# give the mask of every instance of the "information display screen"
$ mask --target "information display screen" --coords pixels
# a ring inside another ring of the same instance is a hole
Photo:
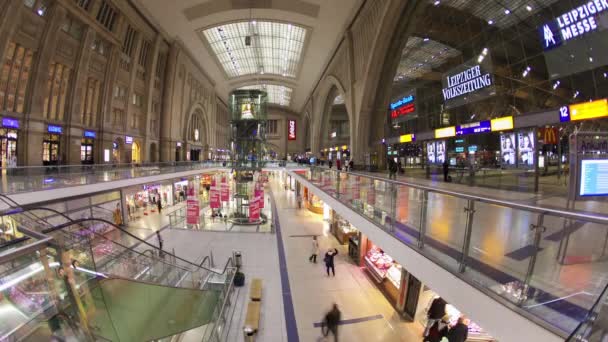
[[[501,158],[501,164],[504,166],[516,166],[516,154],[515,133],[504,133],[500,135],[500,139],[501,145],[500,144]]]
[[[446,141],[442,140],[443,141],[437,141],[436,144],[436,162],[439,164],[443,164],[446,160]]]
[[[597,159],[593,160],[581,160],[579,196],[608,196],[608,159]]]
[[[525,168],[531,168],[534,166],[535,144],[534,134],[534,130],[530,130],[528,131],[522,131],[518,132],[518,148],[517,152],[518,158],[518,166]]]
[[[436,163],[435,147],[435,143],[434,142],[430,142],[426,144],[427,148],[427,160],[429,164],[433,164]]]

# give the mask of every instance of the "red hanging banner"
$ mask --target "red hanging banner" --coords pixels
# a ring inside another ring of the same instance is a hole
[[[210,208],[215,209],[220,208],[220,198],[215,179],[214,178],[211,182],[210,193]]]
[[[253,197],[249,202],[249,220],[250,222],[254,222],[260,219],[260,211],[259,202],[257,197]]]
[[[200,216],[199,217],[200,209],[199,203],[198,199],[188,199],[186,203],[186,216],[187,224],[199,224]]]

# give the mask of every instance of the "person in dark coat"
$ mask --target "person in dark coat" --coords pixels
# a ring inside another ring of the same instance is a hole
[[[157,205],[158,213],[161,214],[162,206],[160,198],[159,198],[156,203]]]
[[[465,318],[461,316],[458,319],[457,324],[450,328],[447,334],[448,342],[465,342],[468,337],[468,327],[465,323]]]
[[[443,171],[444,181],[447,182],[448,182],[449,178],[449,164],[447,160],[448,159],[446,159],[443,164]]]
[[[437,296],[432,302],[427,313],[427,323],[424,335],[426,336],[428,334],[429,330],[436,322],[441,320],[445,316],[446,312],[446,308],[447,302],[442,298]]]
[[[334,277],[335,277],[334,257],[338,254],[338,250],[334,248],[333,250],[328,250],[325,255],[324,260],[326,267],[327,276],[331,275],[330,274],[330,268]]]
[[[446,314],[441,320],[435,321],[433,325],[430,328],[428,334],[424,336],[423,342],[440,342],[446,336],[448,332],[449,322],[449,318]]]
[[[326,336],[331,332],[334,336],[334,341],[338,342],[338,324],[340,321],[341,317],[341,313],[339,309],[338,308],[337,304],[334,303],[332,309],[326,314],[325,319],[325,323],[327,326]]]

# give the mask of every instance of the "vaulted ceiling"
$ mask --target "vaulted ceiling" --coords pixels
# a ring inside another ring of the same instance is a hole
[[[133,0],[137,7],[169,37],[179,39],[190,51],[216,85],[216,91],[226,101],[231,90],[244,87],[266,89],[272,93],[269,97],[273,103],[297,111],[301,109],[349,24],[364,0],[179,0],[169,2],[165,0]]]

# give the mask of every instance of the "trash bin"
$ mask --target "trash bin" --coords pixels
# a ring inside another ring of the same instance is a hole
[[[240,268],[242,267],[242,256],[240,251],[235,251],[234,253],[233,251],[233,256],[235,267]]]

